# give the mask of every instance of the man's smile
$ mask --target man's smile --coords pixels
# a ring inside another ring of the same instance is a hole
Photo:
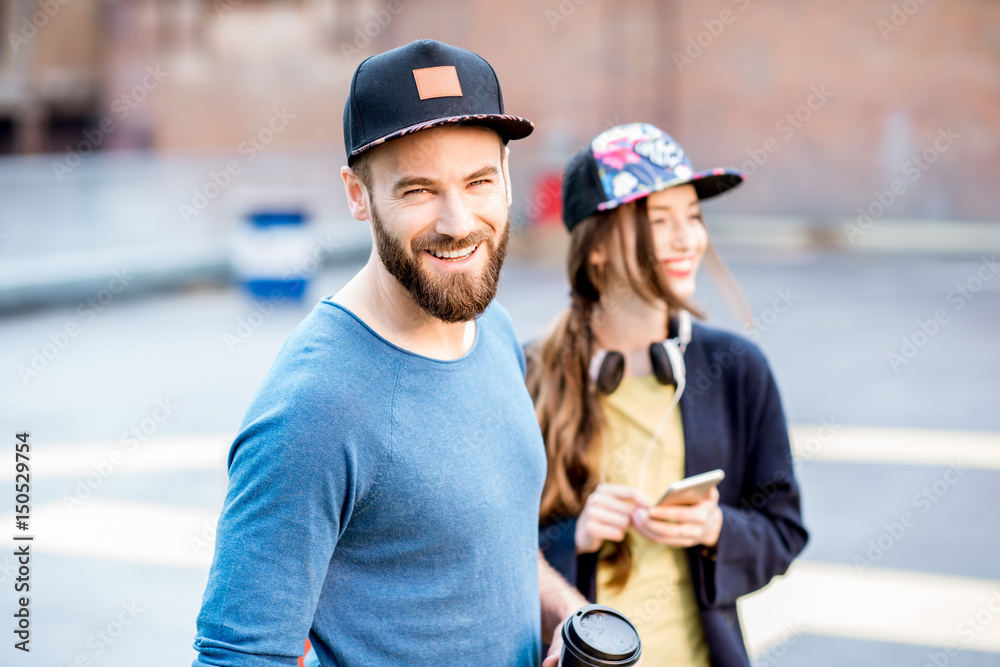
[[[464,263],[472,257],[482,243],[473,246],[469,246],[461,249],[449,251],[445,251],[433,249],[429,249],[425,251],[437,260],[443,262],[450,264],[460,263]]]

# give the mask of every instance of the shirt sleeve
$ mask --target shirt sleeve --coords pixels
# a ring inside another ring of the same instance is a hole
[[[194,645],[199,654],[193,664],[244,667],[294,665],[301,656],[337,541],[380,469],[379,455],[363,444],[375,439],[359,425],[369,424],[368,429],[382,428],[363,409],[330,387],[346,378],[318,378],[291,372],[273,372],[252,403],[229,455],[229,486],[217,528],[214,556],[201,608]]]
[[[577,558],[575,543],[575,532],[577,517],[555,517],[539,524],[539,548],[548,563],[572,585],[577,585]]]
[[[799,489],[794,476],[787,428],[777,388],[766,361],[757,351],[745,378],[743,393],[748,403],[746,431],[747,456],[744,481],[738,506],[720,503],[723,516],[723,526],[715,549],[694,547],[690,550],[702,584],[699,593],[705,607],[734,605],[738,597],[762,588],[775,576],[785,573],[791,562],[803,549],[809,537],[801,518]]]

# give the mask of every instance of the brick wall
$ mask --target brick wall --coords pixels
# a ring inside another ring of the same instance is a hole
[[[402,0],[391,6],[384,0],[337,0],[281,3],[258,0],[176,0],[147,15],[136,0],[119,0],[111,10],[118,27],[108,45],[108,99],[127,87],[147,60],[161,62],[172,73],[135,121],[147,124],[154,146],[165,151],[230,150],[266,123],[274,106],[287,106],[297,120],[273,140],[276,147],[327,150],[342,154],[340,118],[351,72],[363,56],[427,36],[477,51],[493,64],[501,79],[507,110],[536,121],[535,135],[513,146],[514,174],[522,210],[536,176],[560,168],[571,153],[600,130],[612,124],[643,119],[660,125],[683,143],[697,167],[743,165],[754,172],[745,185],[714,207],[733,212],[806,215],[820,222],[857,214],[900,180],[887,216],[997,219],[992,194],[1000,137],[1000,4],[986,0],[896,0],[821,2],[814,0],[507,0],[503,3]],[[924,151],[936,161],[922,168],[908,159]],[[230,2],[232,10],[220,16],[218,2]],[[147,37],[138,40],[128,26],[134,24]],[[937,137],[951,127],[951,144]]]

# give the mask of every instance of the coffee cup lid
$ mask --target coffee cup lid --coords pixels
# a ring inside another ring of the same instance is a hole
[[[637,656],[640,646],[639,636],[634,626],[624,615],[609,607],[601,605],[589,605],[577,611],[567,622],[565,629],[570,643],[573,647],[591,657],[614,662],[627,660]]]

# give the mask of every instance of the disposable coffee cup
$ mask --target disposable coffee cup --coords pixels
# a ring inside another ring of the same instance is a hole
[[[612,608],[602,605],[592,604],[581,608],[565,622],[562,628],[563,647],[559,663],[560,667],[629,667],[636,664],[641,656],[641,643],[637,630],[625,615]]]

